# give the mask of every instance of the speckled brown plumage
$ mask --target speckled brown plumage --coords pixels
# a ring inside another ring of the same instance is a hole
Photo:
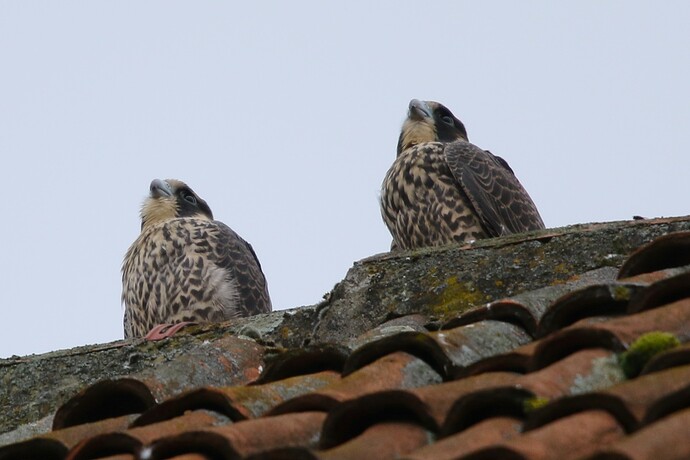
[[[397,158],[385,176],[381,193],[381,210],[384,221],[393,236],[392,249],[411,249],[428,246],[436,246],[457,242],[463,242],[544,228],[544,224],[533,202],[508,165],[504,160],[470,143],[464,125],[446,107],[436,102],[412,100],[399,138]]]
[[[125,307],[124,328],[125,337],[143,336],[153,327],[159,324],[185,321],[212,322],[271,311],[271,304],[265,279],[258,260],[251,246],[225,224],[214,220],[209,206],[183,182],[175,180],[162,181],[157,179],[151,183],[150,194],[142,207],[142,232],[126,253],[122,270],[123,291],[121,296]]]

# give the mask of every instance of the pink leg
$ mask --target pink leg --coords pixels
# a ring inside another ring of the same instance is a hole
[[[179,323],[171,324],[160,324],[153,327],[146,335],[143,339],[150,341],[156,341],[171,337],[181,329],[187,326],[198,324],[194,322],[184,321]]]

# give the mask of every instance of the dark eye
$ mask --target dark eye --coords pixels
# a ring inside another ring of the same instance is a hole
[[[447,124],[451,126],[454,126],[454,122],[453,118],[447,115],[442,117],[442,121]]]
[[[195,196],[187,193],[183,195],[183,199],[189,203],[193,205],[197,205],[197,200]]]

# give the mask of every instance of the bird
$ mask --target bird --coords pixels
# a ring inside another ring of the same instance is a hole
[[[190,322],[218,322],[234,318],[270,312],[272,308],[266,280],[259,261],[251,245],[225,224],[214,219],[210,207],[184,182],[174,179],[154,179],[150,185],[149,193],[141,208],[141,233],[126,252],[122,266],[122,301],[124,305],[124,337],[128,338],[144,336],[157,325]]]
[[[438,102],[412,99],[398,139],[396,158],[386,174],[381,188],[380,203],[382,217],[393,238],[390,251],[406,250],[457,243],[467,243],[480,239],[543,229],[544,224],[536,206],[505,160],[470,143],[465,126],[448,108]]]

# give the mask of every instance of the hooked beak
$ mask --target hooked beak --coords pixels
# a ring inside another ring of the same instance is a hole
[[[150,197],[155,198],[169,197],[173,195],[173,191],[171,187],[167,181],[162,180],[158,179],[154,179],[150,185]]]
[[[409,104],[408,118],[415,120],[421,120],[425,118],[432,118],[431,112],[432,112],[425,101],[421,101],[417,99],[412,99]]]

